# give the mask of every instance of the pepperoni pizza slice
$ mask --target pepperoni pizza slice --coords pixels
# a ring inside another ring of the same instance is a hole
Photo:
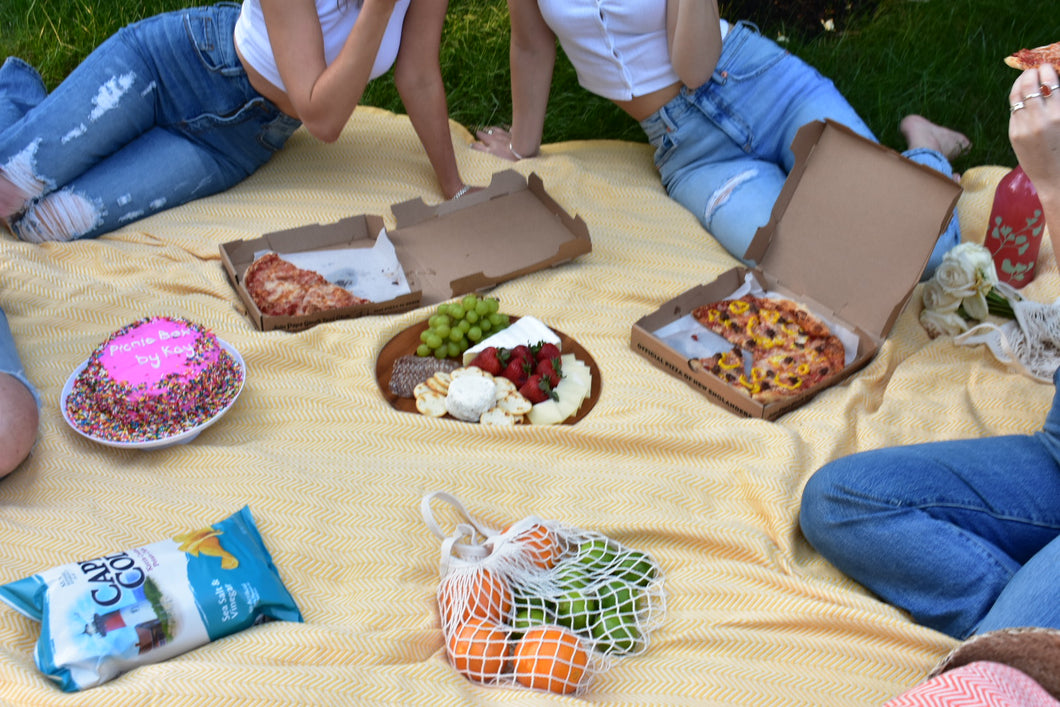
[[[1003,59],[1007,65],[1018,70],[1025,70],[1039,67],[1045,64],[1052,64],[1060,72],[1060,41],[1052,44],[1030,49],[1022,49]]]
[[[300,268],[281,258],[275,253],[267,253],[251,263],[244,274],[243,283],[250,296],[263,314],[273,316],[298,316],[331,309],[342,308],[364,303],[368,301],[354,295],[347,290],[328,281],[317,272]]]

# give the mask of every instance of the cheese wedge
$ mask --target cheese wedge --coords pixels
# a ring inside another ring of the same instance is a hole
[[[510,349],[520,345],[532,345],[540,342],[553,343],[562,350],[561,340],[556,334],[539,320],[531,316],[523,316],[504,329],[486,338],[464,352],[462,360],[464,366],[469,364],[479,352],[489,347],[505,348]]]

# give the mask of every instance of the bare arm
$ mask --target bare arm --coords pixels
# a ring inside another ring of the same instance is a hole
[[[396,0],[365,0],[354,26],[339,54],[330,66],[326,64],[321,27],[314,0],[260,0],[276,62],[288,95],[300,120],[311,134],[326,142],[335,142],[362,98]]]
[[[447,101],[441,72],[439,55],[442,31],[449,0],[413,0],[406,14],[400,47],[395,67],[395,83],[411,121],[422,143],[446,198],[453,198],[464,186],[457,166],[449,125]]]
[[[540,148],[556,55],[555,36],[545,22],[535,0],[508,0],[511,25],[510,61],[513,120],[510,133],[496,126],[478,133],[479,141],[474,147],[511,160],[535,155]]]
[[[667,28],[671,61],[676,73],[685,86],[695,89],[710,79],[721,52],[720,20],[717,0],[667,0]]]
[[[1010,103],[1023,102],[1025,107],[1012,113],[1009,128],[1010,141],[1022,168],[1034,184],[1039,196],[1056,258],[1060,261],[1060,88],[1056,88],[1060,82],[1056,69],[1047,64],[1039,68],[1025,71],[1015,82],[1010,93]],[[1043,93],[1042,86],[1047,86],[1051,95],[1027,99],[1023,97],[1036,93]]]

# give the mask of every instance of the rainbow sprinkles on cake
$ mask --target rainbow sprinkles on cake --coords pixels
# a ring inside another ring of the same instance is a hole
[[[161,440],[191,430],[208,421],[232,402],[240,391],[244,376],[243,368],[211,332],[188,320],[176,317],[148,317],[129,324],[113,334],[94,350],[81,373],[77,375],[65,404],[68,419],[84,434],[112,442],[141,442]]]

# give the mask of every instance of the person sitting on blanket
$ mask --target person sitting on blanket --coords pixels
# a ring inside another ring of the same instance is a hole
[[[130,25],[106,40],[49,95],[36,71],[23,61],[9,57],[0,70],[0,219],[22,240],[37,242],[96,237],[151,214],[228,189],[261,167],[300,125],[324,143],[337,140],[371,79],[394,67],[394,81],[446,198],[466,193],[455,159],[438,51],[449,0],[246,0],[161,14]]]
[[[807,483],[802,496],[800,523],[806,539],[831,563],[884,600],[909,612],[915,621],[956,638],[1013,627],[1060,628],[1060,388],[1040,432],[1034,434],[939,442],[866,451],[836,460],[820,468]],[[1020,164],[1038,190],[1047,223],[1060,224],[1060,81],[1053,66],[1024,71],[1011,88],[1010,140]],[[1060,228],[1050,230],[1054,253],[1060,254]],[[1060,368],[1053,381],[1060,385]]]
[[[655,151],[654,159],[667,194],[690,210],[730,254],[742,259],[757,229],[765,224],[795,158],[789,146],[799,128],[810,121],[832,119],[871,139],[875,139],[867,126],[829,80],[744,22],[730,25],[720,18],[716,0],[629,0],[625,2],[578,0],[508,0],[511,26],[511,83],[513,114],[511,131],[495,126],[479,130],[473,147],[513,161],[536,155],[541,142],[558,40],[573,64],[582,87],[612,101],[640,123]],[[912,114],[900,123],[911,159],[951,175],[949,160],[970,147],[966,136]],[[929,277],[945,252],[960,242],[958,219],[953,218],[938,242],[924,276]]]
[[[16,468],[28,455],[37,435],[39,408],[40,403],[38,394],[25,375],[4,311],[0,308],[0,477],[5,476]]]

